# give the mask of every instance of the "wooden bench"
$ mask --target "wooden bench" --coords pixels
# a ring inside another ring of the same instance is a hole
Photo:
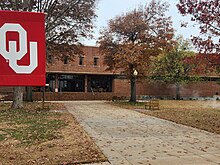
[[[115,101],[121,101],[126,100],[126,96],[113,96],[112,99],[113,103]]]
[[[159,100],[150,100],[146,102],[145,103],[145,109],[154,110],[159,110]]]

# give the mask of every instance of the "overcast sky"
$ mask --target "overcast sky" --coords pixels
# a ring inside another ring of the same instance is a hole
[[[102,28],[107,26],[108,21],[116,16],[117,16],[132,10],[132,9],[136,8],[140,5],[144,5],[144,7],[148,1],[149,3],[149,0],[100,0],[96,11],[98,17],[95,23],[95,27],[96,25],[94,36],[95,34],[96,39],[90,40],[85,40],[82,42],[86,45],[91,46],[95,46],[96,44],[96,40],[99,36],[99,32]],[[191,22],[189,16],[188,18],[184,17],[183,17],[179,14],[177,9],[176,6],[178,0],[168,0],[166,1],[170,3],[170,9],[167,15],[172,17],[173,22],[173,26],[176,30],[175,35],[181,34],[186,38],[190,38],[191,35],[197,35],[198,33],[198,28],[194,27],[193,28],[194,23],[189,23],[189,27],[187,28],[180,27],[181,23],[181,21],[187,22]]]

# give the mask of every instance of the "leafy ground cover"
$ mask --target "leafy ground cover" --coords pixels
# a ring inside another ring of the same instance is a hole
[[[145,114],[172,121],[181,124],[205,130],[211,132],[220,134],[220,101],[202,101],[190,100],[192,101],[184,100],[160,100],[160,110],[156,110],[152,111],[148,110],[141,110],[140,112]],[[144,109],[144,103],[140,102],[136,104],[132,104],[127,102],[115,102],[111,104],[113,104],[120,107],[130,109]]]
[[[105,161],[106,158],[92,140],[80,126],[73,116],[66,111],[63,104],[46,103],[50,110],[41,110],[42,105],[38,103],[25,104],[25,108],[17,110],[11,109],[9,104],[0,104],[0,165],[9,165],[20,164],[24,165],[39,164],[77,164],[87,162],[96,162]],[[54,111],[59,109],[59,113]]]

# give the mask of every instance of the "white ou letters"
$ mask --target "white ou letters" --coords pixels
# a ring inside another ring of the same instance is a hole
[[[38,65],[38,61],[37,42],[30,42],[30,64],[27,66],[21,66],[17,64],[17,61],[22,59],[27,53],[28,49],[27,40],[27,32],[20,24],[6,23],[0,28],[0,53],[5,59],[9,61],[9,65],[16,73],[21,74],[30,74],[36,69]],[[7,52],[6,45],[6,33],[8,32],[18,32],[19,36],[19,42],[20,48],[19,46],[19,51],[17,51],[17,42],[15,41],[9,41],[9,47]]]

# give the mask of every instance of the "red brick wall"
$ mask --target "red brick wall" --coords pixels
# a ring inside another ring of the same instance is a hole
[[[45,95],[45,100],[48,101],[64,101],[81,100],[111,100],[114,94],[112,93],[94,93],[94,95],[91,93],[86,93],[76,92],[72,93],[66,92],[58,93],[46,92]],[[42,100],[42,93],[40,92],[35,92],[33,95],[33,99],[34,101],[38,101]]]
[[[217,91],[220,95],[220,86],[216,82],[204,81],[205,82],[200,82],[183,85],[180,88],[180,92],[181,96],[213,96]],[[170,85],[148,82],[150,81],[145,80],[142,81],[138,80],[137,83],[137,87],[136,89],[137,95],[142,95],[161,96],[175,96],[175,85]],[[122,96],[129,96],[130,94],[130,85],[129,80],[121,79],[115,79],[114,82],[114,90],[117,95]]]
[[[84,100],[112,100],[112,98],[114,95],[114,93],[109,92],[103,93],[99,93],[99,92],[92,94],[92,93],[74,92],[64,92],[60,93],[50,92],[45,92],[45,101],[67,101]],[[36,101],[42,101],[42,96],[43,98],[42,92],[34,92],[33,95],[33,100]],[[14,99],[13,98],[13,94],[12,92],[8,92],[3,94],[8,95],[4,98],[6,101]],[[25,99],[25,92],[24,94],[24,101]]]
[[[111,100],[113,96],[125,96],[130,97],[130,85],[129,80],[123,79],[115,79],[113,83],[113,90],[115,91],[108,93],[109,92],[103,93],[95,92],[94,96],[92,93],[88,92],[89,93],[74,92],[70,93],[66,92],[59,93],[51,92],[46,92],[45,95],[45,100],[51,101],[52,100]],[[200,82],[181,86],[180,91],[180,93],[182,97],[186,96],[190,97],[191,96],[212,96],[216,94],[217,91],[220,95],[220,86],[216,82],[212,82],[208,81],[209,82]],[[147,81],[137,81],[137,95],[163,96],[167,96],[174,97],[175,95],[175,86],[173,85],[167,85],[155,83],[150,83],[146,80]],[[5,88],[4,90],[3,86],[0,94],[8,95],[5,98],[5,100],[12,100],[13,94],[11,90],[9,91],[11,92],[6,92],[5,90],[10,88]],[[33,97],[34,100],[37,101],[42,100],[42,93],[40,92],[34,92]]]
[[[219,85],[215,82],[205,81],[207,82],[200,82],[192,84],[182,86],[181,90],[181,94],[184,96],[212,96],[216,94],[217,91],[220,95],[220,85]]]
[[[61,61],[53,61],[53,63],[47,66],[47,72],[55,72],[59,73],[63,72],[68,73],[81,73],[106,74],[113,74],[113,72],[111,71],[106,71],[107,66],[103,64],[104,58],[104,56],[101,56],[99,53],[99,48],[97,47],[85,47],[83,48],[84,56],[84,65],[79,65],[79,60],[78,56],[72,61],[71,61],[67,64],[65,64]],[[96,66],[94,66],[94,57],[98,57],[98,65]]]
[[[141,80],[143,81],[138,80],[136,84],[136,91],[137,95],[168,95],[173,93],[168,89],[166,85],[161,85],[153,83],[149,83],[148,81]],[[114,82],[114,90],[116,94],[124,96],[129,96],[130,94],[130,81],[125,79],[115,79]]]
[[[113,82],[114,80],[113,85],[113,91],[114,91],[116,95],[121,96],[129,96],[130,94],[130,85],[129,80],[123,79],[114,79]]]
[[[5,93],[9,92],[13,92],[13,87],[2,86],[1,88],[0,86],[0,93],[2,93],[7,92]]]

